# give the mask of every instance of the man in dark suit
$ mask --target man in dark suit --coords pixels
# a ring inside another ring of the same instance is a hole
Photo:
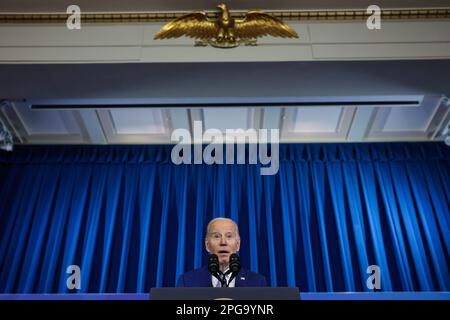
[[[205,242],[205,246],[208,253],[218,255],[220,270],[223,274],[227,274],[229,267],[229,261],[230,255],[240,250],[240,238],[237,224],[233,220],[226,218],[215,218],[208,224]],[[177,282],[177,287],[222,287],[221,282],[215,277],[210,274],[206,266],[186,273],[180,276]],[[241,269],[235,278],[229,283],[229,287],[258,287],[267,286],[265,277],[257,273]],[[227,284],[230,281],[231,273],[228,273],[226,280]]]

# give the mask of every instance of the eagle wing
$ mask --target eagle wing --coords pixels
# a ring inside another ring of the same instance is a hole
[[[244,19],[240,20],[236,20],[235,28],[235,32],[236,36],[242,39],[253,39],[259,37],[268,35],[276,37],[290,38],[288,37],[298,38],[298,33],[289,26],[283,22],[279,19],[260,11],[249,11],[246,15]]]
[[[217,24],[209,19],[204,12],[194,12],[182,16],[168,23],[155,35],[154,39],[158,39],[177,38],[183,36],[187,36],[192,38],[201,39],[209,39],[214,38],[218,30]]]

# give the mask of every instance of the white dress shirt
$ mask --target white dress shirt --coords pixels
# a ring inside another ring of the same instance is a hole
[[[212,276],[212,286],[215,287],[221,287],[221,283],[220,282],[216,277]],[[229,287],[235,287],[235,282],[236,278],[234,278],[229,285]],[[230,273],[225,277],[227,282],[227,284],[229,280],[232,274],[233,273]],[[230,269],[227,269],[223,272],[225,273]]]

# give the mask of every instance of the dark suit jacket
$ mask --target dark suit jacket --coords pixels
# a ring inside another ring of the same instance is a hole
[[[212,276],[204,266],[203,268],[193,270],[181,275],[177,282],[177,287],[212,287]],[[257,273],[253,272],[243,269],[242,268],[235,279],[235,287],[263,287],[267,286],[265,277]]]

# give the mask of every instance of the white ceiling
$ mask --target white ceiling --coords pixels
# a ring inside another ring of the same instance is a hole
[[[340,121],[341,117],[345,111],[345,107],[304,107],[296,109],[296,116],[294,122],[294,126],[293,131],[299,133],[315,133],[320,132],[329,133],[333,133],[337,131]]]
[[[13,128],[22,143],[33,144],[142,144],[175,143],[169,139],[173,131],[178,128],[188,128],[193,136],[194,121],[203,121],[203,130],[217,129],[224,133],[226,129],[280,129],[281,142],[356,142],[379,141],[427,141],[433,139],[443,114],[450,112],[447,102],[440,96],[425,96],[420,106],[410,107],[369,107],[365,106],[303,107],[238,108],[234,107],[220,108],[163,108],[115,109],[105,108],[77,109],[41,110],[31,109],[30,105],[22,101],[16,101],[2,109],[2,116]],[[369,113],[369,117],[364,117],[364,113]]]
[[[12,103],[3,105],[0,115],[12,129],[20,142],[30,144],[132,144],[171,143],[171,133],[178,128],[185,128],[192,131],[194,121],[202,121],[205,130],[215,128],[223,132],[227,129],[280,129],[281,142],[334,142],[403,141],[426,141],[443,138],[438,135],[449,117],[450,109],[445,98],[450,96],[450,88],[447,76],[450,69],[450,60],[411,61],[309,62],[267,63],[140,64],[76,65],[0,65],[0,97]],[[380,101],[405,101],[419,101],[419,105],[405,106],[380,105]],[[288,102],[302,103],[302,107],[286,106]],[[228,106],[212,107],[215,103],[233,103]],[[32,106],[48,105],[40,109],[30,108]],[[169,109],[161,106],[168,103],[173,105]],[[259,106],[245,106],[256,101]],[[363,101],[373,103],[365,106]]]
[[[164,133],[166,129],[164,125],[162,112],[158,109],[111,109],[109,111],[116,133],[125,135],[134,134],[160,134]]]

